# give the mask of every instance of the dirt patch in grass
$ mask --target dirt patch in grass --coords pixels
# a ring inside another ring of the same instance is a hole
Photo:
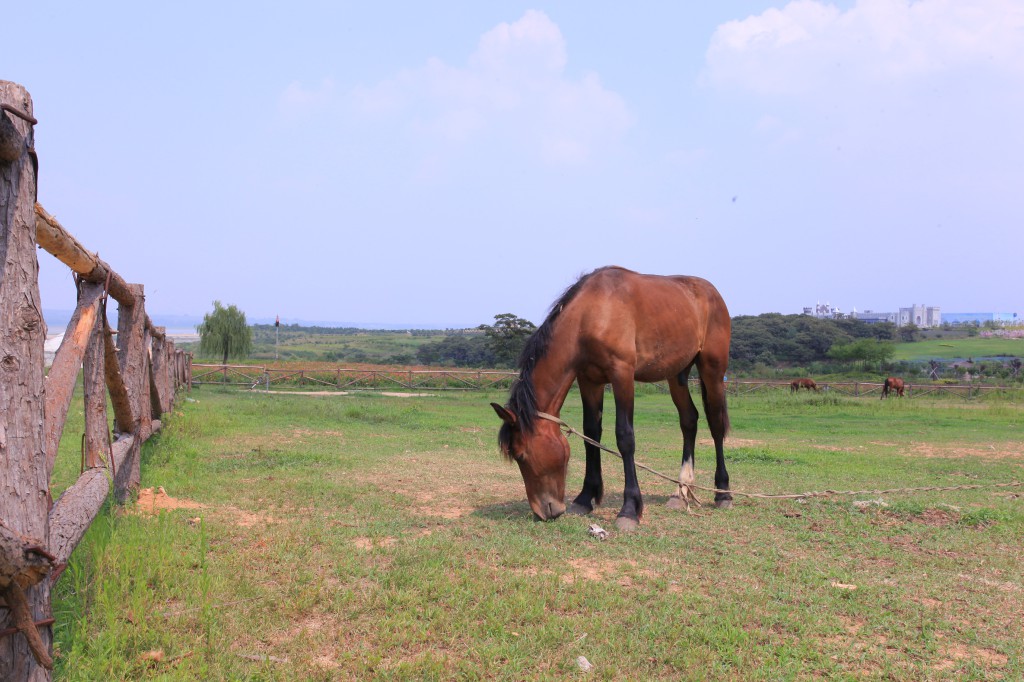
[[[236,525],[244,527],[265,526],[273,523],[277,523],[278,519],[271,517],[270,515],[253,512],[230,506],[215,509],[214,513],[224,516],[228,520]]]
[[[427,516],[453,520],[468,516],[482,507],[496,503],[522,499],[525,495],[519,472],[498,458],[480,461],[464,450],[447,449],[430,453],[406,453],[396,456],[388,461],[386,470],[381,469],[365,472],[346,473],[347,480],[357,480],[360,484],[406,498],[416,513]]]
[[[948,558],[958,558],[962,556],[960,553],[949,550],[939,549],[932,549],[921,547],[919,539],[912,536],[900,535],[883,539],[883,542],[891,546],[915,555],[940,556]]]
[[[353,539],[353,544],[358,548],[364,550],[371,550],[376,547],[389,547],[394,545],[397,543],[397,539],[392,537],[387,537],[374,540],[375,539],[360,536]]]
[[[578,558],[569,561],[572,571],[561,576],[561,581],[569,586],[578,580],[600,582],[614,582],[623,587],[632,587],[637,577],[646,580],[656,577],[657,573],[651,569],[638,569],[637,561],[629,560],[599,560]]]
[[[244,510],[233,506],[213,507],[209,505],[182,498],[171,497],[162,486],[141,489],[135,507],[138,513],[155,515],[162,511],[171,511],[183,509],[200,509],[207,510],[210,515],[214,515],[225,519],[231,523],[243,527],[263,526],[278,521],[269,515]]]
[[[957,511],[934,508],[927,508],[917,513],[909,515],[884,509],[878,510],[877,514],[879,518],[885,520],[876,525],[899,525],[904,522],[911,521],[934,527],[946,527],[956,525],[961,520],[961,514]]]
[[[765,445],[767,441],[755,439],[741,438],[727,435],[725,444],[730,447],[753,447]],[[702,437],[697,440],[699,445],[703,446],[714,447],[714,441],[709,437]]]
[[[968,582],[998,589],[1002,591],[1013,592],[1021,592],[1023,587],[1011,582],[993,580],[975,575],[963,574],[959,574],[958,577],[965,582]]]
[[[163,486],[140,489],[136,507],[137,511],[142,513],[153,514],[166,510],[187,509],[204,509],[206,505],[190,500],[175,498],[167,494]]]
[[[942,648],[942,660],[935,663],[932,667],[936,671],[951,670],[959,667],[966,662],[970,662],[987,671],[1000,668],[1008,664],[1008,657],[990,648],[970,646],[960,643],[950,643]]]
[[[269,642],[272,646],[276,647],[307,634],[317,633],[329,627],[333,632],[335,623],[335,619],[325,613],[316,613],[303,616],[292,624],[289,628],[281,632],[272,634],[269,638]]]
[[[329,430],[295,428],[286,430],[279,430],[262,433],[242,433],[219,437],[212,441],[217,450],[223,449],[227,452],[220,457],[232,457],[243,458],[264,450],[270,450],[278,446],[304,442],[308,440],[318,441],[332,439],[338,439],[344,442],[347,433],[339,430]]]
[[[985,446],[966,446],[954,443],[950,444],[916,443],[908,443],[905,451],[912,457],[960,459],[967,458],[985,460],[1004,460],[1009,459],[1024,462],[1024,443],[1016,442],[1007,442]]]

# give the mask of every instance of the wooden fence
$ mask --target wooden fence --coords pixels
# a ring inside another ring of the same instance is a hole
[[[485,390],[493,388],[508,388],[519,373],[505,370],[425,370],[337,368],[331,369],[283,369],[246,365],[202,364],[194,363],[192,385],[228,385],[252,389],[321,390]]]
[[[163,328],[153,326],[145,311],[143,285],[126,283],[113,269],[84,247],[35,201],[37,179],[31,97],[21,85],[0,80],[0,302],[0,598],[0,680],[49,680],[52,666],[51,589],[112,488],[121,502],[139,485],[140,445],[160,427],[160,417],[171,410],[178,387],[190,385],[192,355],[176,350]],[[38,286],[37,244],[70,267],[75,275],[78,304],[48,373],[44,367],[45,330]],[[81,477],[54,502],[50,495],[50,479],[80,370],[83,374],[85,428]],[[110,329],[105,311],[108,295],[119,303],[117,331]],[[108,396],[113,412],[113,434],[107,412]]]
[[[288,390],[297,392],[315,390],[345,391],[350,390],[478,390],[507,389],[519,374],[513,370],[454,370],[448,369],[426,370],[335,368],[331,369],[282,369],[252,365],[205,364],[194,363],[193,386],[209,385],[232,386],[254,390]],[[928,396],[961,398],[967,400],[1011,393],[1018,395],[1024,394],[1024,388],[985,385],[915,384],[907,383],[906,398]],[[736,396],[758,393],[791,391],[790,380],[729,380],[726,384],[728,394]],[[832,392],[847,396],[880,398],[883,384],[879,382],[823,382],[818,384],[819,393]],[[647,385],[667,393],[669,389],[664,381]],[[698,379],[691,376],[691,384],[697,386]]]

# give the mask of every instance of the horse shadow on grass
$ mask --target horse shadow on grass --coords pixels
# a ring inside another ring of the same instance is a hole
[[[533,519],[534,515],[527,500],[523,499],[490,504],[479,506],[470,513],[471,517],[496,521],[505,521],[520,518]],[[601,516],[615,515],[622,505],[623,498],[621,494],[606,495],[602,505],[585,518]],[[670,495],[644,494],[645,508],[667,507]],[[705,501],[701,509],[716,510],[713,502]],[[565,500],[567,507],[571,504],[573,497]]]

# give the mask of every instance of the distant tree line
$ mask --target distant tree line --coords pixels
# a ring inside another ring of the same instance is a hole
[[[481,324],[477,329],[483,334],[470,335],[462,334],[450,335],[440,341],[422,345],[417,350],[417,359],[423,365],[447,365],[459,367],[494,368],[508,368],[515,367],[525,342],[536,329],[534,323],[510,313],[495,314],[494,325]]]
[[[739,316],[732,319],[731,367],[740,371],[756,367],[803,366],[817,362],[838,364],[887,362],[894,355],[894,341],[905,340],[893,323],[868,323],[854,319],[821,319],[803,315],[787,315],[769,313],[756,316]],[[440,341],[423,345],[416,351],[419,364],[465,367],[515,367],[526,340],[537,328],[533,323],[509,313],[495,315],[495,324],[478,326],[481,335],[450,335]]]
[[[731,367],[738,370],[750,369],[759,365],[773,367],[788,365],[805,365],[815,362],[885,362],[894,355],[893,343],[900,337],[897,327],[891,323],[868,323],[854,319],[821,319],[804,315],[784,315],[776,313],[767,313],[756,316],[736,316],[732,321]]]
[[[283,339],[299,336],[340,336],[371,335],[389,336],[399,332],[405,332],[412,336],[435,336],[443,334],[464,334],[466,330],[441,330],[419,329],[400,330],[386,329],[368,329],[349,327],[303,326],[294,323],[290,325],[282,324],[278,327],[273,324],[255,324],[251,325],[254,343],[274,343],[276,337]]]

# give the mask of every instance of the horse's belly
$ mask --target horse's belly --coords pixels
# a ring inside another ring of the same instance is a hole
[[[677,375],[684,367],[688,365],[692,358],[685,359],[677,357],[673,358],[663,358],[653,357],[651,358],[638,358],[634,373],[635,380],[643,382],[654,382],[663,380]]]

